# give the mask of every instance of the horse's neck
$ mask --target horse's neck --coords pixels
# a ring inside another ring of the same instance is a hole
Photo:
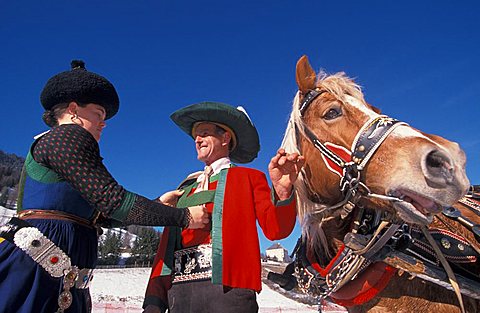
[[[350,219],[341,219],[339,216],[327,222],[323,222],[322,229],[326,237],[326,245],[318,243],[314,244],[313,250],[319,264],[323,267],[329,264],[332,258],[336,256],[338,252],[343,245],[343,241],[345,234],[349,231],[350,227]]]

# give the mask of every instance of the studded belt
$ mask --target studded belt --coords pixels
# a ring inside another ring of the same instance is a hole
[[[212,274],[212,244],[203,244],[197,246],[175,251],[174,255],[175,259],[175,269],[173,281],[174,284],[182,282],[191,281],[210,279]]]
[[[62,312],[70,306],[72,302],[72,296],[69,289],[73,287],[80,289],[84,289],[88,288],[93,277],[93,269],[80,269],[76,266],[72,266],[70,257],[64,251],[43,235],[41,231],[27,222],[13,216],[5,225],[0,226],[0,236],[13,243],[28,255],[39,265],[53,277],[58,278],[63,277],[63,290],[59,297],[58,302],[60,308],[58,312]]]

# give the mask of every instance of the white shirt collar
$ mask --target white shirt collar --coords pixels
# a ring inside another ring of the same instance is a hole
[[[223,157],[213,162],[210,166],[212,167],[213,171],[212,175],[218,174],[221,170],[227,168],[231,167],[231,162],[229,158],[227,157]],[[197,179],[198,182],[203,180],[203,178],[204,174],[202,173]]]

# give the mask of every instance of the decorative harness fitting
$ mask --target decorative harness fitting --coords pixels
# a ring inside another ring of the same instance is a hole
[[[358,132],[354,140],[350,152],[350,159],[340,156],[328,147],[335,146],[330,143],[322,143],[314,133],[303,123],[303,128],[306,136],[316,148],[320,151],[322,155],[341,169],[340,189],[344,198],[338,203],[327,209],[335,209],[343,206],[349,214],[361,197],[361,196],[377,198],[395,202],[404,200],[400,198],[372,193],[368,187],[361,180],[361,172],[384,141],[393,130],[399,126],[408,124],[384,115],[380,115],[367,121]],[[328,91],[317,88],[307,92],[299,107],[300,114],[301,118],[315,98]]]

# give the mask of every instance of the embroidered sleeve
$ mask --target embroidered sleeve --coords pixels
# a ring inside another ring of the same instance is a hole
[[[135,223],[139,225],[182,226],[188,225],[188,217],[184,209],[176,209],[149,200],[128,191],[119,184],[108,171],[104,165],[100,155],[98,143],[90,133],[78,125],[71,124],[54,127],[52,131],[40,138],[33,150],[33,156],[36,161],[53,170],[63,179],[68,182],[81,193],[84,198],[99,211],[108,217],[112,217],[121,222],[127,220],[131,223]],[[162,221],[168,224],[151,224]],[[135,212],[130,212],[132,208],[136,208]],[[163,215],[160,220],[159,215]]]

